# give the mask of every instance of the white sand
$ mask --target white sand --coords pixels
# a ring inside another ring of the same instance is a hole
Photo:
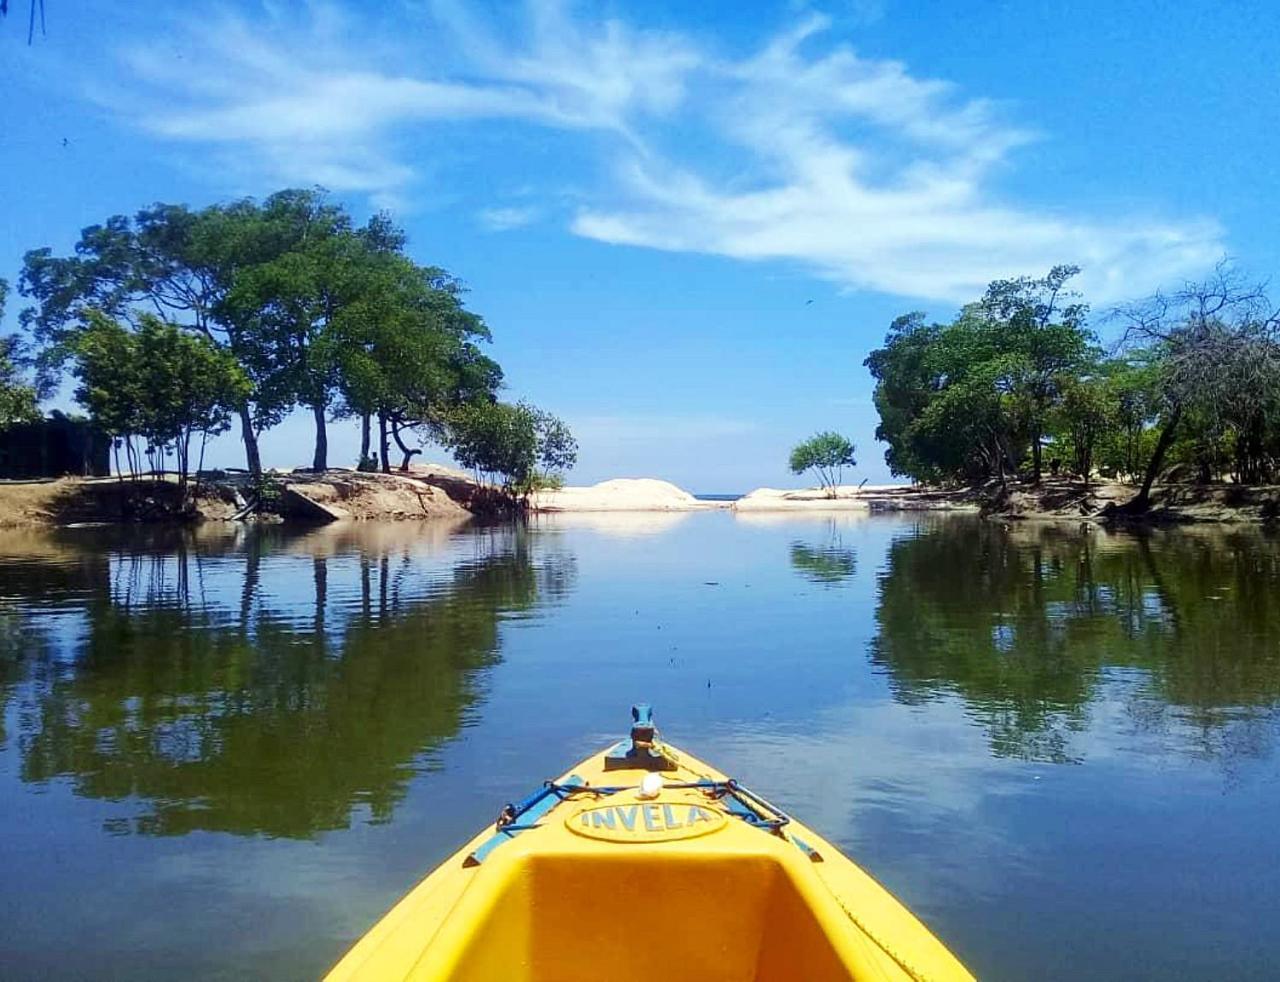
[[[666,481],[641,478],[623,478],[605,481],[588,487],[566,487],[556,491],[539,492],[532,496],[531,505],[535,510],[552,512],[563,511],[590,512],[615,511],[680,511],[711,510],[722,504],[700,501],[688,492]]]
[[[827,489],[812,488],[789,490],[766,488],[756,489],[733,503],[732,508],[737,512],[762,511],[821,511],[866,510],[870,507],[866,499],[869,495],[885,490],[885,486],[866,486],[842,485],[835,488],[834,496]]]

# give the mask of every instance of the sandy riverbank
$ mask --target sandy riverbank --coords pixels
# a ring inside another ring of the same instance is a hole
[[[681,512],[711,510],[728,507],[731,502],[703,501],[672,483],[660,480],[641,478],[621,478],[583,487],[568,486],[555,491],[538,492],[531,497],[530,506],[536,512],[631,512],[640,511],[661,512],[668,511]]]
[[[1112,482],[1092,482],[1087,488],[1082,482],[1048,477],[1038,485],[1016,482],[971,487],[945,488],[916,485],[847,485],[836,488],[834,494],[820,489],[757,489],[732,502],[706,502],[668,482],[645,479],[618,479],[583,488],[572,487],[536,496],[530,503],[536,512],[674,512],[724,509],[743,516],[795,513],[875,513],[909,511],[941,511],[980,514],[1003,519],[1038,520],[1090,519],[1106,523],[1155,524],[1202,522],[1264,523],[1280,519],[1280,487],[1245,487],[1234,485],[1168,485],[1155,487],[1149,512],[1133,517],[1116,511],[1136,493],[1134,486]]]
[[[0,527],[28,527],[103,524],[215,522],[244,517],[246,505],[257,497],[245,474],[180,486],[172,476],[120,481],[116,478],[66,478],[44,481],[0,482]],[[270,472],[271,500],[254,516],[271,520],[292,520],[308,524],[325,524],[343,520],[467,519],[477,496],[485,493],[470,485],[470,495],[457,496],[433,477],[421,477],[410,474],[376,474],[334,469],[323,474]]]
[[[1083,483],[1048,477],[1039,486],[1016,482],[961,488],[890,485],[841,486],[832,494],[820,489],[757,489],[734,501],[705,501],[671,483],[657,479],[628,478],[534,494],[528,503],[532,513],[595,516],[681,515],[722,509],[743,517],[814,513],[869,514],[904,511],[970,512],[1008,520],[1087,519],[1105,523],[1166,524],[1183,522],[1266,523],[1280,520],[1280,486],[1248,487],[1233,485],[1167,485],[1154,488],[1151,510],[1139,516],[1126,515],[1120,507],[1136,494],[1132,486],[1109,482]],[[389,475],[336,469],[320,474],[298,472],[269,474],[277,497],[261,517],[315,524],[350,521],[465,520],[477,513],[508,513],[509,504],[492,488],[480,485],[460,471],[431,465]],[[29,527],[100,523],[225,521],[240,517],[254,494],[243,475],[217,483],[206,482],[184,495],[170,478],[123,483],[111,478],[0,483],[0,527]]]

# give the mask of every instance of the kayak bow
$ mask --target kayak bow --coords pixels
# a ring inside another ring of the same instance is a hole
[[[890,893],[817,834],[715,769],[660,741],[647,705],[634,707],[631,738],[587,759],[568,773],[503,809],[497,821],[424,879],[354,946],[327,977],[332,981],[355,979],[647,980],[698,980],[971,979],[965,967]]]

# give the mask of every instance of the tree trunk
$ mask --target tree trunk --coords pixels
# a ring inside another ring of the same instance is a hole
[[[369,455],[371,439],[371,415],[367,412],[361,415],[361,442],[359,466],[362,466]]]
[[[379,433],[379,443],[380,465],[382,473],[390,473],[389,458],[388,436],[387,431],[387,420],[385,412],[381,411],[378,413]]]
[[[196,471],[196,482],[198,488],[200,477],[199,476],[204,468],[204,462],[205,452],[207,444],[208,434],[207,430],[201,429],[201,441],[198,461]]]
[[[1038,429],[1034,429],[1032,436],[1033,480],[1033,484],[1040,485],[1042,474],[1042,454],[1041,437]]]
[[[421,453],[420,449],[407,447],[400,435],[400,425],[393,421],[391,427],[392,435],[395,441],[403,455],[403,459],[400,468],[401,472],[408,472],[411,459],[413,455]]]
[[[247,467],[253,479],[260,479],[262,475],[262,469],[257,435],[253,427],[252,415],[247,404],[240,407],[239,412],[241,427],[241,436],[245,447]]]
[[[175,442],[175,455],[178,472],[178,483],[180,487],[185,489],[187,482],[188,460],[189,451],[190,431],[185,429],[179,435]]]
[[[316,472],[322,472],[327,470],[327,431],[325,415],[325,407],[321,402],[312,406],[316,430],[315,445],[312,468]]]
[[[1168,450],[1171,445],[1182,414],[1182,406],[1175,406],[1162,430],[1147,466],[1141,487],[1134,499],[1124,505],[1125,510],[1134,513],[1146,511],[1150,505],[1150,492],[1155,479],[1160,470]]]

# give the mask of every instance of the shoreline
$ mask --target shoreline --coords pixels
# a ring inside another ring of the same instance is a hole
[[[534,493],[527,502],[530,515],[579,514],[680,514],[720,511],[746,516],[858,513],[868,515],[921,511],[969,514],[1007,521],[1083,521],[1119,527],[1201,523],[1266,525],[1280,520],[1280,486],[1167,484],[1153,488],[1151,509],[1133,516],[1119,510],[1137,492],[1133,486],[1110,482],[1084,483],[1048,477],[1038,485],[1020,482],[953,488],[905,485],[845,485],[833,490],[758,488],[740,497],[700,498],[669,482],[647,478],[619,478],[590,485]],[[410,471],[387,474],[335,469],[317,475],[306,471],[269,474],[277,493],[267,515],[248,515],[252,494],[246,479],[238,475],[203,480],[185,495],[173,479],[163,477],[124,482],[116,478],[66,478],[38,481],[0,482],[0,528],[61,527],[89,524],[146,524],[253,521],[322,525],[352,521],[456,521],[498,514],[496,492],[457,470],[426,464]]]

